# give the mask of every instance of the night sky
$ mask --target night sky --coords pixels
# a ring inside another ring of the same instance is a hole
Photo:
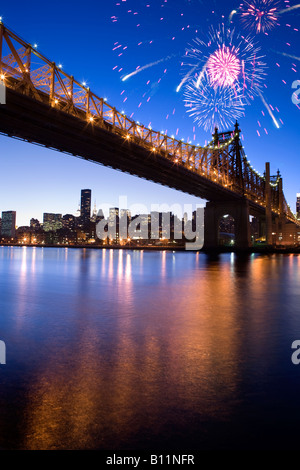
[[[272,29],[258,33],[255,28],[245,29],[238,1],[163,0],[63,1],[54,0],[49,3],[34,1],[25,3],[20,1],[1,3],[0,14],[5,25],[31,44],[37,43],[39,51],[57,64],[61,63],[65,71],[80,81],[86,81],[93,92],[107,99],[109,103],[141,123],[194,144],[204,145],[211,139],[211,133],[198,126],[188,114],[184,101],[184,87],[175,92],[184,75],[185,52],[196,38],[207,42],[210,29],[217,30],[220,26],[235,28],[236,34],[251,35],[266,65],[263,86],[263,97],[268,109],[258,95],[245,109],[245,115],[239,119],[246,154],[256,170],[263,174],[265,161],[270,161],[272,175],[279,168],[283,177],[285,195],[294,213],[296,194],[300,189],[300,135],[299,131],[300,109],[292,101],[292,83],[300,78],[300,7],[280,14]],[[92,202],[96,201],[98,209],[102,203],[119,206],[119,196],[128,196],[128,207],[135,203],[143,203],[150,209],[152,204],[198,204],[202,202],[193,197],[132,176],[31,144],[0,136],[1,167],[0,210],[17,210],[17,226],[28,225],[31,217],[41,220],[43,212],[76,213],[82,187],[92,189]],[[295,1],[274,3],[279,11],[298,4]],[[123,77],[147,65],[143,70],[124,81]],[[230,15],[233,9],[237,10],[230,24]]]

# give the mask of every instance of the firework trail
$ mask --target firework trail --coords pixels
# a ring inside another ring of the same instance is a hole
[[[274,52],[275,53],[283,56],[286,57],[299,61],[300,61],[300,57],[289,54],[282,52],[270,49],[270,51]]]
[[[176,91],[177,92],[179,92],[183,85],[189,78],[197,69],[199,66],[199,64],[196,64],[184,77],[181,81],[179,85],[177,86]],[[201,77],[201,74],[200,75]]]
[[[299,4],[292,6],[281,10],[280,9],[279,14],[282,14],[287,13],[296,9],[299,9],[300,8],[300,4]]]
[[[273,122],[277,128],[278,129],[280,128],[279,124],[274,115],[270,107],[266,101],[263,95],[259,91],[259,95],[263,103],[269,114],[272,119]]]
[[[186,74],[176,89],[176,92],[179,92],[183,85],[183,84],[187,82],[188,78],[192,76],[194,72],[198,69],[199,65],[199,63],[198,63]],[[196,88],[199,88],[200,85],[202,80],[204,77],[206,70],[207,66],[207,62],[203,67],[201,71],[198,76],[198,78],[196,82]]]
[[[230,24],[235,14],[239,13],[238,12],[237,10],[232,10],[232,11],[229,16],[229,22]]]
[[[177,55],[174,54],[158,60],[154,62],[150,63],[138,68],[138,69],[126,75],[122,78],[122,81],[125,81],[143,71],[154,66],[171,59]]]

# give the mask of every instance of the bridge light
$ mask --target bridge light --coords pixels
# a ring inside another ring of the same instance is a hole
[[[154,146],[152,149],[153,152],[156,152],[156,148]]]
[[[58,68],[62,69],[62,64],[58,64]]]
[[[3,74],[1,74],[0,78],[2,81],[5,80],[5,75]]]
[[[87,84],[84,80],[82,83],[83,86],[86,86]]]
[[[55,104],[58,104],[58,100],[56,98],[54,101]]]
[[[127,141],[128,140],[130,139],[130,135],[128,133],[126,136]]]
[[[35,43],[33,46],[36,50],[38,48],[38,44]]]
[[[94,121],[94,117],[92,116],[90,116],[89,119],[90,122],[93,122]]]

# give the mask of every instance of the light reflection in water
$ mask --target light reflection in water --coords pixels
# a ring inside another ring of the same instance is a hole
[[[254,416],[252,398],[261,416],[266,406],[264,395],[260,396],[258,391],[268,389],[270,377],[280,374],[286,341],[292,333],[300,329],[298,294],[299,280],[299,257],[246,256],[226,255],[211,257],[201,254],[187,253],[99,250],[29,250],[0,250],[0,283],[7,287],[3,292],[17,291],[19,295],[9,298],[11,309],[4,311],[8,299],[2,298],[2,311],[8,316],[2,333],[14,344],[11,360],[13,382],[22,384],[24,395],[12,394],[3,427],[0,431],[0,447],[7,447],[9,432],[16,419],[15,410],[23,410],[18,418],[23,431],[13,446],[26,449],[87,448],[109,449],[155,447],[170,448],[182,445],[183,450],[188,442],[197,449],[204,442],[214,443],[211,426],[219,426],[217,433],[232,420],[245,419]],[[7,405],[3,386],[0,390],[0,403]],[[268,398],[267,408],[279,400],[271,394]],[[17,276],[4,276],[13,267]],[[21,330],[18,326],[18,319],[24,312]],[[230,433],[225,433],[223,439],[230,439]],[[287,303],[286,292],[292,296]],[[287,286],[282,279],[290,280]]]

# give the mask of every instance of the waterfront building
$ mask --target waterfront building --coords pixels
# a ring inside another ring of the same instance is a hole
[[[16,234],[16,211],[3,211],[2,214],[1,233],[2,237],[11,238],[15,238]]]
[[[82,189],[81,192],[81,208],[80,212],[81,218],[83,224],[87,224],[90,220],[91,216],[91,190],[89,189]]]

